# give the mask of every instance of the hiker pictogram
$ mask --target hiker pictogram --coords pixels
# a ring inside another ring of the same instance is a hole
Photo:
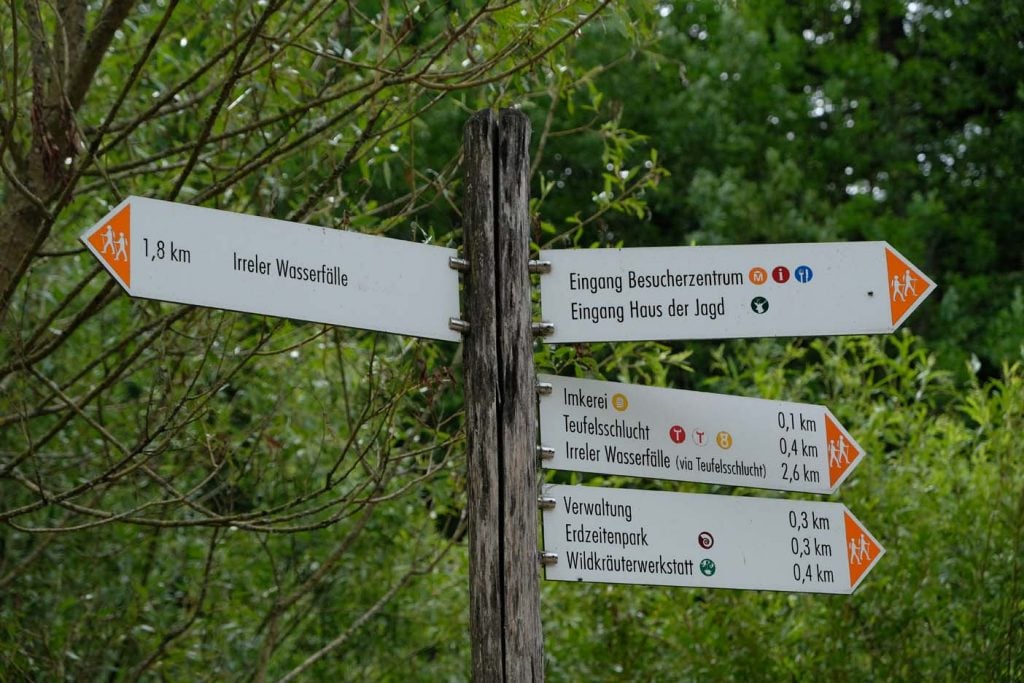
[[[87,241],[104,264],[123,284],[126,288],[130,286],[130,256],[131,252],[130,219],[130,204],[126,204],[121,210],[99,226],[92,234],[87,237]]]
[[[897,326],[935,286],[930,280],[914,268],[890,247],[885,249],[886,258],[889,298],[892,325]]]
[[[828,458],[829,482],[831,486],[835,486],[852,467],[854,463],[861,454],[861,450],[855,443],[844,431],[827,411],[825,417],[826,446]]]
[[[858,582],[877,561],[883,552],[881,548],[865,529],[846,511],[844,514],[847,555],[851,588],[855,587]]]

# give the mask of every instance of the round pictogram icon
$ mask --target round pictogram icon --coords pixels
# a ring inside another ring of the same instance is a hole
[[[790,270],[784,266],[776,266],[772,271],[772,277],[774,281],[781,284],[787,282],[790,277]]]
[[[767,299],[759,296],[751,300],[751,309],[758,314],[764,314],[769,308],[769,303]]]
[[[715,574],[716,568],[715,562],[710,559],[706,558],[700,561],[699,568],[702,574],[709,577]]]
[[[693,437],[693,441],[697,446],[702,447],[707,445],[708,441],[707,432],[703,430],[699,429],[695,429],[692,433]]]
[[[728,450],[733,444],[733,438],[729,432],[725,431],[719,431],[716,436],[716,442],[718,446],[724,450]]]
[[[629,403],[628,399],[623,393],[616,393],[611,398],[612,407],[619,412],[623,412],[627,410]]]
[[[808,265],[799,265],[794,272],[794,277],[798,282],[803,283],[810,282],[813,277],[813,271]]]
[[[698,543],[701,548],[706,550],[711,548],[714,544],[714,538],[712,534],[706,531],[702,531],[698,536]]]
[[[754,267],[749,271],[748,276],[750,283],[756,285],[761,285],[767,282],[768,277],[767,272],[764,268],[758,267]]]
[[[686,433],[684,428],[679,425],[673,425],[669,430],[669,438],[674,442],[672,443],[680,444],[684,442],[686,438]]]

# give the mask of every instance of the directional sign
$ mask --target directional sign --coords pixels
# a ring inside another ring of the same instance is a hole
[[[884,553],[884,549],[843,504],[563,485],[546,485],[543,495],[554,504],[543,513],[544,552],[555,554],[554,563],[545,568],[546,579],[552,580],[748,589],[841,594],[851,594]]]
[[[884,242],[837,243],[611,249],[553,250],[540,252],[541,259],[551,262],[551,272],[541,277],[542,316],[555,329],[545,340],[552,343],[606,341],[732,338],[887,333],[896,329],[937,285]]]
[[[543,375],[538,380],[552,384],[552,392],[540,398],[540,431],[543,445],[553,449],[553,457],[542,462],[545,468],[817,493],[833,493],[864,455],[864,451],[824,406]]]
[[[447,266],[453,249],[131,196],[80,238],[131,296],[312,321],[458,342],[460,335],[448,328],[448,320],[459,313],[458,274]]]

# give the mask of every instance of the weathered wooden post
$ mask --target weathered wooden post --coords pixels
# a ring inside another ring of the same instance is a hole
[[[543,647],[540,618],[538,565],[535,379],[529,272],[529,119],[521,112],[507,109],[497,113],[487,110],[476,113],[465,126],[464,165],[465,190],[464,239],[468,269],[466,276],[466,320],[469,324],[464,346],[468,448],[468,482],[472,671],[473,681],[543,681]]]

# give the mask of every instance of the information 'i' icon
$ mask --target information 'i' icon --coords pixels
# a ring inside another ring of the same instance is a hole
[[[775,267],[772,271],[772,277],[774,281],[781,284],[787,282],[790,277],[790,272],[788,268],[780,265]]]

